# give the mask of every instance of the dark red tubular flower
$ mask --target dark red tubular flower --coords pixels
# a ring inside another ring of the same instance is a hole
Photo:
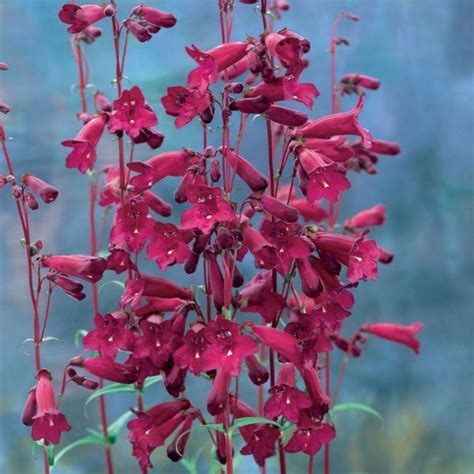
[[[366,210],[360,212],[348,219],[344,223],[344,227],[347,229],[359,228],[363,228],[382,225],[385,223],[386,214],[386,210],[385,206],[381,204],[377,204]]]
[[[141,129],[156,126],[158,122],[155,114],[146,103],[142,92],[136,85],[132,89],[123,91],[119,99],[114,101],[114,110],[111,115],[109,123],[109,132],[114,133],[120,131],[124,131],[132,138],[137,137],[140,133]]]
[[[152,241],[147,248],[147,257],[153,260],[157,263],[161,270],[165,270],[169,266],[173,265],[177,263],[182,264],[190,256],[191,252],[187,245],[187,241],[186,237],[182,231],[172,224],[167,224],[159,222],[155,222],[153,229]]]
[[[136,191],[142,191],[149,188],[163,179],[169,176],[184,176],[189,167],[195,164],[196,153],[186,149],[182,151],[172,151],[159,154],[142,163],[140,162],[133,162],[128,164],[128,168],[133,171],[140,173],[139,175],[131,178],[130,183]]]
[[[362,327],[362,331],[369,333],[378,337],[402,344],[412,349],[417,354],[419,354],[420,342],[416,339],[416,335],[423,327],[423,323],[419,322],[415,322],[410,325],[403,325],[392,323],[386,323],[366,324]]]
[[[152,210],[158,214],[163,217],[169,217],[172,213],[172,206],[161,198],[161,197],[151,191],[147,190],[142,193],[142,197],[144,201],[148,206]]]
[[[366,278],[374,280],[377,276],[377,262],[381,255],[381,251],[377,246],[375,241],[364,239],[364,233],[361,237],[357,238],[324,232],[318,232],[313,240],[317,248],[329,253],[338,261],[348,267],[347,276],[348,280],[353,283]]]
[[[201,116],[207,110],[211,107],[211,97],[208,90],[202,90],[195,88],[188,88],[181,86],[175,86],[167,88],[167,95],[162,97],[161,101],[167,114],[176,118],[175,123],[176,128],[181,128],[189,123],[197,115]]]
[[[45,276],[49,281],[53,283],[68,295],[73,298],[79,301],[85,299],[86,295],[83,291],[83,285],[70,279],[54,273],[49,273]]]
[[[295,387],[295,376],[293,363],[285,363],[280,370],[278,378],[277,385],[270,388],[269,392],[272,396],[267,400],[264,406],[264,416],[271,419],[280,416],[284,417],[293,423],[298,423],[301,410],[309,408],[314,404],[305,393]]]
[[[264,191],[268,186],[268,182],[265,176],[250,163],[242,157],[229,149],[221,150],[221,153],[225,153],[228,161],[239,177],[255,192]]]
[[[189,439],[191,433],[192,425],[197,416],[197,410],[195,411],[190,411],[187,415],[185,419],[173,440],[167,447],[167,455],[170,460],[174,462],[179,462],[183,457],[185,453],[186,446]]]
[[[31,426],[34,421],[34,417],[37,411],[36,392],[36,385],[31,388],[29,392],[22,412],[21,419],[22,423],[26,426]]]
[[[138,41],[143,42],[149,41],[152,37],[149,31],[142,25],[129,19],[125,21],[124,20],[123,24],[127,31],[133,35]]]
[[[251,381],[257,386],[265,384],[269,378],[269,374],[265,366],[259,362],[255,355],[251,355],[244,358],[248,369],[248,374]]]
[[[245,226],[243,231],[244,243],[252,254],[254,256],[256,268],[263,269],[271,269],[276,267],[279,263],[279,258],[275,246],[265,239],[260,232],[249,226]]]
[[[100,384],[96,381],[77,374],[75,370],[70,367],[67,372],[69,379],[78,385],[89,390],[96,390]]]
[[[257,198],[262,205],[265,211],[274,217],[287,223],[294,223],[298,221],[299,214],[297,209],[286,204],[279,199],[268,195],[264,195]]]
[[[363,89],[376,90],[380,87],[380,80],[366,75],[354,73],[350,73],[343,76],[340,81],[341,83],[343,93],[348,94],[354,93],[361,94],[363,93]]]
[[[304,138],[328,138],[340,135],[357,135],[361,137],[363,146],[370,148],[373,139],[367,130],[360,126],[358,118],[364,103],[364,96],[360,96],[356,105],[352,110],[331,115],[307,122],[304,126],[297,129],[296,134]]]
[[[174,362],[180,367],[184,369],[188,369],[196,375],[217,368],[220,362],[220,356],[214,343],[214,334],[206,327],[199,324],[196,324],[188,330],[181,347],[177,349],[173,355]]]
[[[83,345],[85,350],[98,350],[100,357],[114,359],[119,349],[125,351],[132,351],[135,338],[132,332],[126,327],[127,319],[123,313],[120,313],[116,316],[110,313],[103,316],[97,313],[94,317],[93,321],[97,329],[89,331],[83,338]]]
[[[323,388],[319,377],[317,368],[313,367],[314,368],[300,370],[301,375],[304,381],[308,394],[312,401],[314,405],[321,406],[329,407],[331,401],[329,396],[325,392]]]
[[[251,89],[247,95],[249,97],[255,97],[261,95],[266,97],[271,103],[286,100],[294,100],[302,103],[311,109],[313,106],[313,99],[319,96],[319,90],[311,83],[299,83],[298,79],[302,70],[301,66],[287,78],[283,77],[274,79],[270,82],[262,82]]]
[[[36,413],[32,418],[32,439],[35,441],[44,440],[57,445],[60,441],[61,433],[66,432],[71,430],[71,426],[69,425],[65,416],[57,410],[56,405],[53,387],[50,381],[51,377],[50,373],[46,369],[42,369],[37,373],[38,381],[35,388]],[[32,405],[30,406],[28,415],[25,421],[30,421]],[[31,400],[29,404],[34,405]]]
[[[253,325],[252,328],[252,332],[267,346],[280,354],[297,367],[301,367],[302,363],[302,358],[297,339],[288,333],[272,327]]]
[[[400,146],[396,143],[382,140],[378,140],[374,139],[376,140],[372,140],[371,147],[369,148],[370,152],[375,154],[390,155],[396,155],[400,153]]]
[[[245,313],[250,312],[259,313],[263,318],[266,323],[272,323],[281,312],[286,305],[285,299],[280,295],[273,292],[272,275],[272,271],[267,271],[256,275],[253,279],[249,281],[240,293],[240,311]]]
[[[222,190],[217,187],[213,188],[205,185],[194,185],[189,187],[187,194],[187,199],[192,205],[191,209],[184,211],[181,216],[182,227],[187,229],[196,228],[205,233],[209,233],[215,224],[219,222],[229,222],[235,220],[235,214],[229,202],[222,197]]]
[[[303,452],[309,456],[313,456],[321,449],[322,445],[329,444],[334,439],[336,434],[333,426],[326,423],[318,423],[314,422],[306,411],[305,411],[300,422],[298,424],[297,430],[295,431],[285,447],[285,451],[290,453]]]
[[[153,467],[150,458],[150,454],[158,447],[163,445],[167,439],[174,431],[186,418],[186,410],[191,406],[188,400],[183,399],[177,401],[161,403],[143,412],[131,410],[136,414],[137,418],[128,422],[127,427],[129,430],[128,440],[132,443],[132,454],[138,459],[142,473],[147,472],[147,468]]]
[[[209,268],[209,283],[212,296],[217,311],[221,311],[221,310],[224,305],[224,279],[215,254],[211,252],[207,252],[206,258]]]
[[[275,426],[267,424],[255,429],[247,440],[245,446],[240,451],[241,454],[246,455],[253,455],[254,458],[257,464],[262,467],[265,465],[265,460],[275,455],[276,451],[275,445],[279,438],[280,434],[279,429]]]
[[[200,65],[188,75],[188,85],[191,87],[199,87],[205,84],[210,84],[218,81],[218,74],[237,62],[247,54],[248,43],[244,42],[233,42],[229,43],[224,43],[206,52],[203,51],[193,44],[191,48],[186,47],[186,52]]]
[[[66,157],[66,168],[76,168],[83,174],[92,169],[96,160],[96,146],[101,138],[108,119],[107,114],[101,114],[86,123],[75,138],[71,140],[66,140],[61,143],[64,146],[73,148],[73,151]]]
[[[162,28],[170,28],[174,26],[177,21],[174,15],[170,13],[165,11],[159,10],[155,8],[143,6],[139,6],[134,8],[133,13],[134,14],[140,17],[147,22],[157,27]]]
[[[297,37],[285,36],[280,33],[270,33],[264,37],[265,45],[271,54],[277,57],[279,61],[284,68],[295,68],[300,64],[302,57],[302,50],[299,39]]]
[[[212,344],[214,350],[217,354],[216,366],[234,376],[239,376],[242,364],[242,360],[246,357],[255,354],[258,349],[258,345],[250,336],[241,334],[241,330],[238,324],[219,316],[218,319],[209,322],[207,329],[213,333],[213,340]]]
[[[74,4],[64,4],[58,15],[60,20],[64,23],[70,25],[67,30],[70,33],[74,34],[79,33],[94,23],[104,18],[105,16],[104,7],[97,5],[85,5],[81,6]]]
[[[158,323],[147,321],[141,321],[140,326],[142,330],[142,335],[136,341],[133,350],[133,354],[135,358],[149,358],[155,367],[159,369],[163,368],[170,358],[171,354],[178,348],[181,342],[181,338],[172,330],[172,322],[168,320]]]
[[[131,384],[136,382],[138,375],[137,366],[130,364],[125,364],[119,363],[107,358],[96,358],[92,357],[83,359],[76,365],[82,367],[95,376],[114,382],[126,384]]]
[[[42,258],[41,262],[43,266],[60,273],[73,277],[77,277],[92,283],[96,283],[101,279],[106,268],[106,261],[102,258],[92,256],[80,255],[56,255]]]
[[[394,254],[391,252],[383,248],[379,247],[379,248],[381,251],[381,255],[379,258],[379,262],[383,263],[384,264],[388,264],[392,262],[394,258]]]
[[[163,298],[171,301],[171,309],[176,306],[175,298],[182,300],[193,300],[193,295],[192,291],[179,286],[163,278],[147,275],[143,275],[138,279],[126,280],[126,288],[121,300],[121,308],[130,303],[133,309],[137,309],[139,307],[140,299],[143,297]]]
[[[142,128],[138,136],[132,138],[133,143],[138,144],[143,143],[147,143],[148,146],[153,150],[157,149],[161,147],[163,143],[165,138],[164,134],[152,128]]]
[[[133,200],[117,208],[110,234],[110,242],[115,245],[122,246],[129,251],[137,253],[142,250],[147,240],[151,239],[154,234],[154,220],[148,216],[148,206],[143,202]]]
[[[37,195],[47,204],[55,201],[59,193],[57,189],[44,181],[32,175],[28,174],[24,174],[21,179],[24,184],[29,187],[32,192]]]
[[[277,123],[291,127],[298,127],[304,125],[308,120],[308,116],[304,113],[300,111],[281,106],[275,105],[271,105],[269,109],[265,111],[265,116],[270,120]]]
[[[231,102],[230,107],[229,105],[230,110],[237,111],[248,114],[262,114],[270,108],[271,103],[266,97],[262,96],[257,96],[253,97],[247,97],[235,100]]]
[[[302,290],[304,294],[310,297],[315,297],[322,292],[322,287],[320,279],[318,273],[311,263],[310,259],[300,259],[295,263],[297,263],[298,273],[300,277],[302,285]]]
[[[232,375],[227,371],[219,368],[214,379],[211,391],[209,393],[207,400],[207,409],[210,415],[215,416],[224,413],[226,407],[228,402],[228,396],[232,379]]]
[[[119,247],[109,247],[109,254],[107,258],[107,269],[112,270],[118,274],[120,274],[129,269],[136,269],[135,264],[131,261],[129,252]]]

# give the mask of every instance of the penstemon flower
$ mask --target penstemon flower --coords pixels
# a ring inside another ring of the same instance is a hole
[[[400,151],[398,144],[373,137],[359,120],[367,94],[380,88],[381,80],[359,73],[346,73],[336,82],[336,50],[350,41],[335,34],[340,20],[358,21],[358,16],[343,12],[335,19],[330,40],[331,76],[331,111],[319,117],[312,110],[320,91],[308,78],[310,40],[287,28],[276,29],[276,23],[290,7],[284,0],[218,1],[220,43],[205,51],[193,43],[183,51],[183,62],[195,61],[180,83],[160,91],[161,103],[148,103],[139,85],[124,86],[128,41],[161,41],[177,23],[175,15],[141,3],[123,17],[116,0],[106,4],[64,4],[58,14],[71,36],[71,48],[78,67],[81,129],[75,138],[61,142],[67,148],[66,167],[88,175],[90,254],[43,253],[43,240],[31,240],[29,213],[58,199],[57,188],[26,172],[17,180],[6,146],[6,134],[0,124],[0,137],[8,171],[0,176],[0,189],[11,187],[23,235],[33,313],[36,384],[27,395],[21,421],[32,428],[32,437],[44,450],[45,472],[49,472],[48,456],[63,432],[72,429],[58,406],[69,383],[98,393],[101,431],[107,474],[114,474],[112,450],[115,434],[108,425],[104,384],[114,381],[113,391],[135,391],[137,405],[128,412],[128,439],[142,474],[154,466],[151,457],[157,448],[165,445],[168,458],[174,462],[181,461],[196,424],[206,427],[218,461],[232,474],[236,435],[241,437],[240,454],[252,457],[260,468],[277,453],[281,474],[286,474],[288,453],[307,454],[311,473],[315,455],[324,447],[324,474],[330,473],[330,443],[337,437],[330,415],[337,398],[348,359],[360,357],[370,335],[402,344],[419,353],[421,322],[408,325],[366,322],[350,338],[343,335],[346,320],[356,311],[356,286],[377,277],[379,263],[390,264],[394,255],[371,238],[386,221],[386,206],[377,204],[341,221],[341,202],[353,185],[353,172],[376,174],[379,155],[396,156]],[[50,372],[41,365],[40,347],[46,332],[51,293],[57,288],[78,301],[86,298],[85,284],[91,284],[92,307],[82,343],[85,353],[66,362],[56,402]],[[116,97],[112,99],[98,91],[89,98],[89,68],[84,47],[107,39],[114,48]],[[186,147],[189,130],[181,142],[160,153],[148,151],[168,145],[163,134],[156,129],[162,113],[172,116],[177,130],[194,121],[202,128],[202,146]],[[255,37],[233,38],[233,18],[243,4],[258,4],[263,32]],[[111,275],[121,294],[102,313],[97,282]],[[242,154],[242,143],[257,119],[264,123],[265,133],[252,152]],[[331,387],[331,359],[338,348],[345,354],[337,388]],[[257,392],[249,404],[241,400],[243,381]],[[117,152],[101,156],[99,142],[110,140]],[[146,388],[161,379],[161,404]],[[47,286],[46,314],[40,314],[40,293]],[[173,205],[164,199],[167,184],[174,182]],[[97,232],[97,208],[104,210],[101,231]],[[111,21],[112,37],[96,26]],[[137,147],[150,154],[136,160]],[[202,378],[198,390],[194,390],[194,377]],[[192,286],[180,276],[193,275]],[[11,109],[2,102],[0,109],[6,114]],[[268,158],[266,168],[261,166],[263,154]],[[151,262],[145,272],[143,255]]]

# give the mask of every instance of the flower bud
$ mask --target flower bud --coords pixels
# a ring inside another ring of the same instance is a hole
[[[199,254],[192,252],[190,256],[188,257],[184,263],[184,269],[187,274],[192,274],[196,271],[198,263],[199,263]]]
[[[255,356],[256,355],[246,356],[245,360],[248,370],[249,377],[253,384],[257,385],[262,385],[266,383],[269,378],[269,374],[265,366],[261,364]]]
[[[33,424],[34,418],[37,412],[36,391],[36,386],[29,391],[22,413],[21,418],[22,423],[27,426],[31,426]]]
[[[36,199],[33,194],[29,192],[25,192],[24,195],[24,197],[28,206],[31,210],[37,210],[39,207],[39,205]]]
[[[4,114],[8,114],[10,111],[10,107],[5,103],[0,102],[0,112]]]
[[[6,63],[0,62],[0,71],[4,71],[8,70],[8,65]]]
[[[214,157],[211,163],[211,169],[210,176],[212,181],[214,182],[218,182],[221,176],[220,165],[218,160]]]
[[[46,203],[52,202],[57,198],[58,194],[58,190],[54,187],[50,185],[42,180],[34,176],[29,174],[25,174],[21,179],[23,183],[29,187],[32,192],[39,196]]]

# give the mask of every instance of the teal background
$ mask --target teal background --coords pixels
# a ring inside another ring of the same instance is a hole
[[[373,233],[381,245],[396,252],[394,264],[381,268],[378,281],[362,285],[356,291],[357,305],[343,333],[347,335],[364,321],[424,322],[421,354],[418,358],[406,348],[372,338],[358,361],[352,359],[339,401],[367,403],[384,415],[383,430],[376,419],[357,413],[340,414],[335,420],[338,436],[332,446],[334,474],[468,474],[474,472],[473,445],[473,303],[472,299],[473,255],[472,249],[473,109],[473,3],[468,0],[292,0],[292,8],[276,26],[286,26],[311,39],[310,66],[304,78],[313,81],[321,92],[311,116],[327,115],[329,108],[329,28],[337,12],[349,11],[361,16],[360,23],[342,22],[338,33],[351,39],[351,47],[338,49],[338,76],[348,72],[362,72],[382,79],[382,89],[369,95],[361,120],[374,136],[400,142],[403,152],[399,157],[381,157],[378,176],[353,176],[353,187],[343,198],[343,218],[381,201],[387,206],[388,223]],[[0,73],[0,100],[8,103],[12,110],[5,121],[11,155],[18,174],[28,171],[58,186],[61,198],[33,215],[33,236],[46,242],[46,251],[57,253],[87,253],[87,178],[64,167],[66,152],[59,142],[75,135],[79,125],[73,115],[79,110],[78,92],[72,89],[77,74],[64,25],[56,17],[62,2],[50,0],[0,0],[0,60],[10,64],[10,71]],[[31,347],[20,342],[32,335],[31,312],[25,286],[25,263],[18,242],[20,230],[8,191],[0,192],[0,397],[0,473],[19,474],[41,472],[41,464],[32,457],[29,431],[19,420],[24,398],[33,381]],[[196,123],[178,132],[158,101],[169,85],[182,84],[193,65],[183,48],[193,42],[206,50],[220,42],[216,2],[210,0],[150,1],[150,5],[174,12],[179,22],[173,30],[164,30],[145,45],[131,39],[125,72],[132,83],[140,86],[159,116],[161,130],[167,134],[163,150],[201,146],[201,133]],[[81,351],[72,344],[76,329],[91,327],[90,298],[78,303],[58,293],[54,298],[48,334],[61,338],[63,343],[50,342],[43,347],[44,363],[58,378],[64,361]],[[86,48],[91,62],[91,83],[113,97],[114,60],[109,25],[103,21],[104,37]],[[63,446],[86,433],[87,428],[96,428],[96,405],[91,404],[84,420],[83,407],[87,392],[71,386],[62,406],[75,430],[63,437]],[[99,446],[79,448],[67,455],[54,471],[63,474],[102,473],[103,457]],[[257,119],[245,138],[242,154],[264,169],[266,151],[262,125]],[[259,34],[261,22],[250,6],[237,4],[233,39]],[[121,438],[113,448],[118,474],[138,472],[127,441]],[[135,402],[127,394],[109,395],[110,419],[115,419]],[[171,465],[159,453],[152,458],[158,472],[177,473],[186,472],[181,465]],[[99,164],[115,161],[115,144],[107,138],[100,148]],[[110,311],[120,291],[109,285],[101,296],[101,310]],[[306,472],[307,459],[289,455],[289,473]],[[168,398],[157,384],[144,396],[147,405]],[[169,201],[177,181],[168,180],[157,191]],[[208,441],[198,430],[192,437],[191,453]],[[194,279],[173,268],[170,273],[174,280],[186,285]],[[258,472],[248,458],[241,459],[239,473]],[[198,472],[209,473],[209,449],[202,454]],[[123,18],[135,3],[119,0]],[[136,157],[145,159],[153,153],[141,146]],[[198,382],[192,388],[193,398],[203,393]],[[321,455],[317,455],[315,472],[321,472]],[[269,463],[268,472],[277,472],[276,464]],[[333,360],[342,358],[336,351]]]

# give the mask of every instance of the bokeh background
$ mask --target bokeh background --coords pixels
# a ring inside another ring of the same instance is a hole
[[[311,39],[312,46],[305,78],[315,82],[321,92],[311,116],[322,116],[329,111],[328,39],[331,22],[339,11],[349,11],[361,16],[360,23],[342,22],[339,32],[350,39],[351,46],[338,51],[338,77],[347,72],[362,72],[382,79],[380,91],[369,94],[361,119],[375,137],[399,141],[404,152],[396,158],[381,158],[377,176],[357,175],[343,202],[343,218],[381,201],[388,207],[388,223],[373,233],[381,245],[394,251],[396,258],[390,266],[381,268],[379,280],[357,288],[357,304],[344,334],[365,321],[425,322],[419,358],[406,348],[372,338],[361,358],[350,362],[340,401],[366,403],[384,415],[384,427],[374,418],[358,413],[343,413],[335,419],[338,437],[332,445],[334,474],[468,474],[474,472],[473,445],[473,288],[472,215],[473,143],[473,3],[469,0],[293,0],[291,10],[280,23]],[[28,170],[60,188],[60,200],[34,214],[33,236],[43,240],[49,253],[87,253],[87,178],[64,167],[65,150],[59,142],[76,134],[79,125],[74,116],[79,109],[75,69],[64,25],[56,19],[61,2],[54,0],[0,0],[0,60],[10,64],[10,71],[0,74],[0,100],[8,102],[12,110],[5,120],[11,154],[18,174]],[[0,194],[0,342],[0,474],[40,473],[42,467],[32,454],[29,431],[18,421],[24,399],[33,382],[31,348],[21,342],[32,335],[31,314],[24,277],[25,267],[14,206],[7,191]],[[201,136],[198,125],[175,131],[171,118],[165,115],[159,101],[169,85],[183,84],[193,62],[184,53],[184,46],[194,42],[205,50],[220,42],[216,2],[211,0],[149,1],[150,5],[174,12],[179,21],[173,30],[163,31],[144,45],[131,38],[126,70],[130,83],[139,85],[159,115],[160,129],[167,135],[163,151],[183,146],[200,148]],[[58,378],[64,361],[81,350],[72,343],[77,329],[91,327],[91,299],[78,303],[58,293],[54,300],[48,334],[63,340],[43,345],[44,363]],[[116,95],[111,85],[114,68],[110,27],[103,21],[104,36],[93,45],[86,47],[90,60],[90,82],[110,96]],[[63,436],[64,446],[97,426],[96,404],[92,403],[83,417],[85,391],[71,386],[62,406],[75,430]],[[90,446],[71,451],[54,470],[60,474],[102,473],[103,458],[100,446]],[[242,154],[263,168],[265,164],[265,144],[262,140],[262,123],[257,120],[245,136]],[[259,34],[261,22],[251,7],[237,3],[233,39]],[[138,472],[127,441],[121,438],[113,448],[118,473],[128,474]],[[126,394],[108,395],[110,420],[117,418],[135,402]],[[185,473],[184,466],[163,462],[163,452],[152,457],[158,472]],[[120,290],[108,285],[101,295],[101,310],[112,310]],[[99,163],[106,164],[116,160],[112,141],[101,145]],[[146,392],[146,404],[166,399],[159,383]],[[306,459],[291,455],[289,473],[304,472]],[[160,184],[160,194],[170,201],[176,180]],[[208,441],[198,430],[192,437],[191,452]],[[202,455],[198,472],[210,473],[208,449]],[[241,473],[257,472],[246,457],[238,462]],[[186,285],[192,278],[172,269],[173,279]],[[118,0],[123,17],[136,2]],[[139,146],[137,158],[147,158],[153,153]],[[277,472],[270,462],[268,472]],[[316,472],[321,472],[318,455]]]

